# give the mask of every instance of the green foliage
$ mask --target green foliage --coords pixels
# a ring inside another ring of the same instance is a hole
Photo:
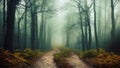
[[[33,50],[29,48],[26,48],[23,52],[23,56],[28,59],[29,58],[37,58],[42,57],[40,56],[44,53],[40,52],[40,50]]]
[[[83,52],[82,57],[96,57],[97,55],[97,51],[94,49],[90,50],[88,50]]]
[[[59,50],[60,48],[60,53],[55,54],[54,56],[54,60],[60,68],[61,67],[69,68],[65,66],[67,66],[67,63],[64,61],[66,61],[66,57],[68,57],[72,54],[72,50],[69,49],[64,47],[60,47]]]
[[[71,55],[72,51],[70,49],[63,47],[61,48],[60,49],[60,53],[58,53],[54,55],[56,58],[67,57]]]

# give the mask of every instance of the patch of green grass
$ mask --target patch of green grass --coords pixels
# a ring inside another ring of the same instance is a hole
[[[72,54],[72,50],[68,48],[62,47],[60,49],[59,47],[60,53],[54,54],[54,60],[57,64],[58,67],[63,68],[63,67],[68,68],[68,64],[66,62],[66,57],[68,57]]]

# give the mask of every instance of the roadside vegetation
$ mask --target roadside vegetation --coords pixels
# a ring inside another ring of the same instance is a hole
[[[14,52],[13,53],[7,50],[1,49],[0,50],[0,67],[5,68],[14,68],[18,67],[22,65],[23,66],[28,66],[26,65],[30,66],[34,66],[33,62],[34,64],[34,60],[35,61],[43,55],[43,52],[42,52],[38,50],[33,50],[29,48],[26,49],[22,51],[18,50],[17,50]]]
[[[80,59],[81,60],[91,66],[95,68],[119,68],[120,66],[120,55],[116,54],[112,52],[108,52],[103,49],[99,49],[99,50],[98,54],[96,49],[93,49],[85,51],[80,51],[72,49],[71,51],[71,49],[62,47],[61,49],[60,47],[60,50],[61,52],[54,55],[55,58],[54,59],[57,64],[60,68],[62,67],[66,68],[64,67],[69,67],[69,64],[66,63],[66,57],[69,57],[74,53],[78,55]]]

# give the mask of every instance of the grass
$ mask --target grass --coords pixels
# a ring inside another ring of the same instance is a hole
[[[59,50],[60,48],[60,53],[55,54],[54,56],[54,60],[57,64],[58,68],[69,68],[69,66],[66,62],[66,57],[68,57],[72,54],[72,50],[68,49],[70,48],[60,47]]]

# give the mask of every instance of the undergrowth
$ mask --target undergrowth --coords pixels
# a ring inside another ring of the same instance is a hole
[[[33,50],[29,48],[26,49],[22,51],[17,50],[13,52],[13,53],[7,50],[1,49],[0,50],[0,67],[5,68],[13,67],[20,64],[26,64],[33,65],[29,63],[30,61],[28,60],[32,60],[32,59],[41,57],[43,53],[38,50]]]
[[[83,54],[84,55],[80,56],[83,60],[84,58],[84,62],[85,61],[92,66],[96,68],[120,68],[120,55],[118,55],[112,52],[108,52],[102,49],[99,49],[99,51],[97,54],[96,49],[92,49],[94,50],[90,50],[83,52]]]
[[[62,48],[58,48],[60,49],[60,53],[55,54],[54,56],[54,60],[57,64],[58,68],[69,68],[69,66],[66,62],[66,57],[68,57],[72,54],[72,50],[68,49],[70,48],[60,47]]]

